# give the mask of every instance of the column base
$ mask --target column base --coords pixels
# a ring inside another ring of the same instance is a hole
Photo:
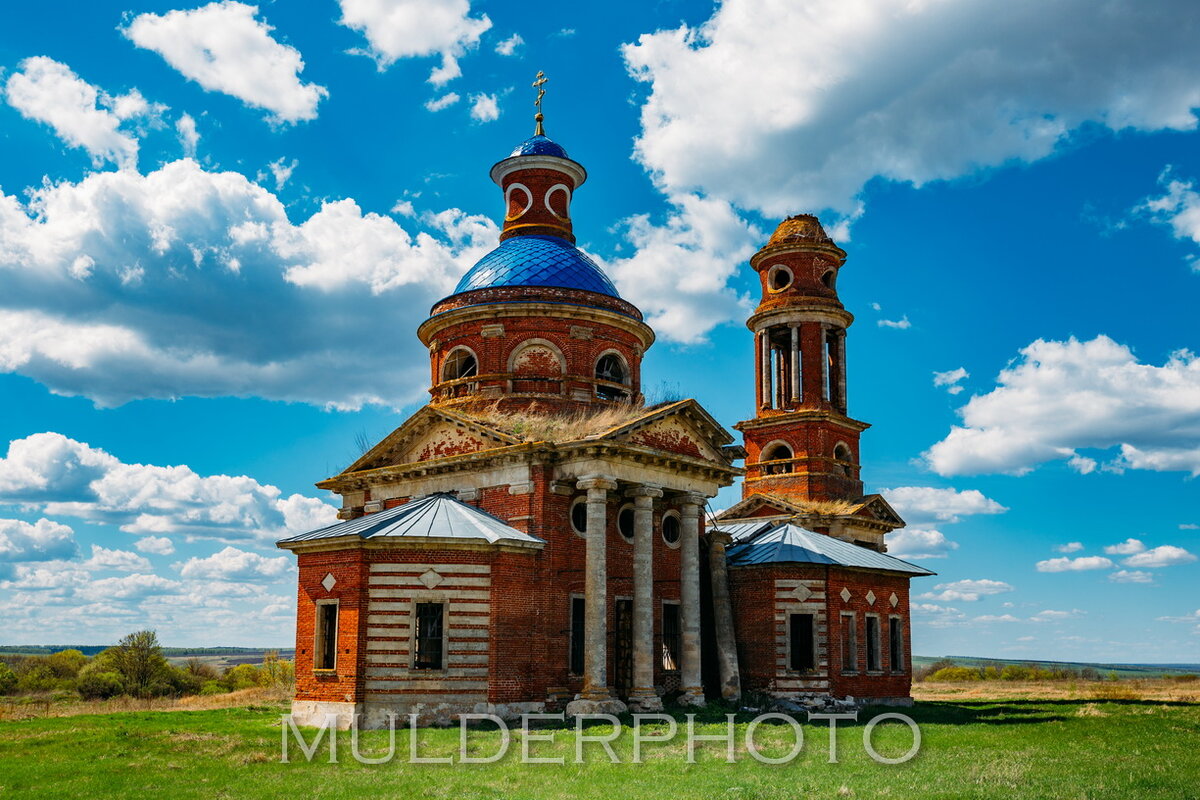
[[[663,704],[661,699],[653,689],[636,690],[629,696],[629,709],[634,712],[645,713],[659,712],[663,710]]]
[[[689,688],[685,689],[683,694],[679,697],[677,702],[682,706],[701,708],[706,706],[706,700],[702,689],[698,688]]]
[[[580,716],[606,714],[615,716],[624,713],[628,710],[627,706],[618,699],[612,697],[603,700],[577,699],[567,704],[564,712],[566,717],[570,718]]]

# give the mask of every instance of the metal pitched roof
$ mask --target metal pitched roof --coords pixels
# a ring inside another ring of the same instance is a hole
[[[543,540],[514,528],[495,517],[448,494],[435,494],[402,505],[280,540],[277,545],[349,536],[356,536],[362,539],[393,538],[421,538],[482,540],[489,543],[508,542],[521,542],[529,544],[542,544]]]
[[[784,522],[749,538],[745,538],[728,549],[728,562],[730,566],[742,566],[771,563],[811,563],[882,570],[918,575],[932,575],[937,573],[885,554],[822,534],[807,530],[793,523]],[[729,530],[746,524],[719,526],[721,530]]]

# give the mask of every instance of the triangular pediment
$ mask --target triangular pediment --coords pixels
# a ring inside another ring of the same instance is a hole
[[[345,474],[466,454],[519,443],[517,438],[453,411],[425,406],[367,452],[342,473]]]
[[[894,527],[903,527],[906,523],[895,510],[881,495],[875,494],[864,497],[861,505],[855,511],[856,515],[870,518]]]
[[[730,460],[722,449],[733,441],[732,435],[721,426],[694,400],[688,399],[647,411],[645,415],[590,438],[624,442],[629,444],[725,464]]]
[[[805,508],[769,494],[757,493],[740,501],[717,515],[717,520],[729,520],[776,516],[787,517],[809,513]]]

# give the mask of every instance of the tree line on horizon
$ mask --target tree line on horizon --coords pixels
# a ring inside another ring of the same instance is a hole
[[[144,630],[128,634],[115,645],[90,656],[77,649],[66,649],[45,655],[0,655],[0,695],[27,695],[78,696],[85,700],[101,700],[121,696],[138,698],[179,697],[190,695],[212,695],[256,687],[289,688],[294,681],[293,662],[280,659],[277,651],[267,651],[262,665],[240,664],[221,671],[198,658],[189,658],[181,668],[168,662],[154,630]]]

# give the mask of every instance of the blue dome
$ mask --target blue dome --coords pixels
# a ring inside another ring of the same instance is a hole
[[[509,157],[528,155],[545,155],[563,158],[569,158],[565,149],[544,135],[538,134],[524,141],[513,150]]]
[[[507,239],[473,266],[461,279],[455,289],[454,294],[485,288],[504,286],[539,286],[578,289],[620,298],[615,287],[599,267],[586,255],[567,241],[559,237],[539,235],[522,235]]]

